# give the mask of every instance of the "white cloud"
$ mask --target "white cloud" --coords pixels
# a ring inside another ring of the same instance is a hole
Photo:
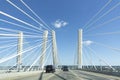
[[[63,26],[66,26],[68,23],[67,22],[63,22]]]
[[[59,19],[52,23],[52,25],[56,28],[60,28],[65,26],[69,23]]]
[[[91,45],[93,42],[94,41],[86,40],[88,41],[83,41],[83,44],[87,46]]]

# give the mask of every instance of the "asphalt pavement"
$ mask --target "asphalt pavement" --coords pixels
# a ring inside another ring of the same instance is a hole
[[[42,72],[38,74],[32,75],[25,77],[19,77],[15,79],[11,79],[14,80],[120,80],[120,77],[118,77],[107,75],[97,73],[89,72],[74,70],[64,71],[59,70],[59,71],[54,72],[56,73],[48,73]]]

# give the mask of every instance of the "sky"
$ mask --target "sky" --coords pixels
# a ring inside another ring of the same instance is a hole
[[[120,42],[120,35],[119,37],[120,31],[120,1],[118,0],[22,0],[38,15],[39,15],[42,20],[53,30],[55,30],[58,50],[59,60],[60,58],[60,63],[66,65],[73,65],[77,57],[78,41],[78,31],[79,29],[83,29],[83,64],[93,64],[100,65],[101,60],[101,64],[105,65],[107,63],[106,62],[112,65],[120,65],[119,59],[120,53],[120,45],[119,40]],[[37,28],[43,30],[47,30],[43,28],[41,28],[41,26],[24,14],[14,7],[9,3],[5,0],[0,0],[0,11],[4,11],[3,12],[13,16],[29,23],[33,25],[37,26]],[[19,30],[25,32],[30,32],[32,36],[33,35],[42,36],[42,31],[35,31],[11,25],[7,23],[0,21],[0,27],[3,28],[7,28],[15,30]],[[40,20],[19,1],[21,0],[9,0],[12,2],[28,13],[28,14],[32,16],[37,20],[39,21]],[[26,25],[22,23],[9,18],[4,15],[0,13],[0,19],[2,19],[16,23],[32,29],[37,30],[37,29],[35,29],[30,26],[26,26]],[[32,39],[26,39],[26,41],[31,42],[29,45],[33,45],[36,38]],[[0,33],[13,33],[11,32],[7,32],[0,30]],[[2,44],[3,38],[1,38],[1,42],[0,44]],[[51,34],[49,31],[49,35],[51,38]],[[97,55],[98,56],[100,57],[98,59]],[[41,21],[39,22],[43,24]]]

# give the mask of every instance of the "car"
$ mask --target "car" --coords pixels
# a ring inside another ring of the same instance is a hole
[[[62,69],[64,71],[69,71],[68,68],[68,66],[63,66]]]
[[[55,71],[55,67],[52,65],[48,65],[44,68],[46,69],[46,73],[50,73],[50,72],[54,73]]]

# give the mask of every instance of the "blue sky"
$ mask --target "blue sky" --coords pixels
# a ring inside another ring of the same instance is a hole
[[[83,44],[84,45],[88,51],[88,53],[94,53],[87,49],[87,47],[90,47],[96,51],[97,55],[98,55],[106,60],[108,60],[109,63],[114,65],[114,64],[118,65],[120,64],[119,59],[119,55],[120,57],[119,51],[114,51],[112,50],[96,44],[94,42],[103,43],[101,44],[107,45],[113,48],[120,48],[120,42],[119,44],[120,38],[119,33],[118,34],[114,34],[98,35],[100,34],[112,32],[116,32],[120,32],[120,17],[119,19],[120,13],[120,4],[119,0],[113,0],[97,15],[96,16],[90,23],[94,22],[93,21],[97,20],[97,21],[93,24],[89,26],[85,26],[90,19],[110,0],[22,0],[26,3],[46,22],[50,27],[56,31],[57,43],[58,47],[58,51],[61,63],[64,64],[68,64],[70,65],[74,63],[74,58],[77,53],[78,33],[78,29],[82,29],[83,27],[83,41],[92,41],[91,45],[87,45],[87,43]],[[6,13],[23,20],[34,25],[39,27],[39,25],[35,22],[22,13],[11,5],[5,0],[1,0],[0,3],[0,10]],[[38,32],[33,31],[18,27],[14,26],[1,22],[0,21],[0,26],[3,27],[7,28],[9,27],[10,29],[26,31],[33,33],[41,34]],[[18,0],[11,0],[11,1],[31,15],[34,16],[35,19],[38,19]],[[0,19],[4,19],[15,23],[25,25],[21,23],[4,16],[0,14]],[[52,24],[55,24],[56,21],[61,21],[66,23],[67,24],[63,26],[59,26],[59,28],[57,28]],[[99,64],[99,62],[98,58],[93,55],[92,57],[94,65],[95,64]],[[88,63],[85,64],[88,64],[89,63],[89,59],[85,58],[84,61]],[[85,55],[89,55],[91,54],[86,54],[84,55],[84,51],[83,54],[84,58],[85,56]],[[113,10],[109,11],[109,10],[116,6]],[[31,41],[36,39],[30,39],[27,41]],[[112,19],[116,19],[109,22],[107,22],[111,20]],[[100,17],[102,17],[98,20],[97,19]],[[94,34],[99,34],[97,35]]]

